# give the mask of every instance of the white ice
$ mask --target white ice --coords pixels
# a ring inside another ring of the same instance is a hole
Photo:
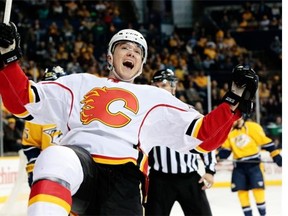
[[[244,215],[241,208],[240,204],[238,200],[237,193],[232,193],[229,187],[225,187],[221,188],[213,188],[206,190],[207,196],[209,200],[213,216],[242,216]],[[281,213],[282,211],[282,186],[266,186],[266,208],[267,216],[285,216]],[[173,207],[170,216],[182,216],[184,215],[180,206],[179,203],[176,202]],[[258,216],[259,214],[255,204],[254,198],[250,192],[250,197],[252,210],[254,216]]]

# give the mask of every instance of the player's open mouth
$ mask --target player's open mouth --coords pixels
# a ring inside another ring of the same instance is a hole
[[[130,69],[133,69],[134,65],[134,63],[130,61],[124,61],[123,64],[124,66]]]

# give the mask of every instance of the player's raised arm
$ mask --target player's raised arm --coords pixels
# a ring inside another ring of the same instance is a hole
[[[254,99],[258,86],[258,76],[252,68],[239,65],[233,69],[232,74],[232,78],[229,90],[226,94],[223,99],[223,103],[221,104],[214,110],[202,118],[194,121],[191,125],[191,128],[190,132],[192,136],[204,141],[195,149],[199,152],[205,152],[213,150],[219,147],[219,143],[220,144],[224,142],[234,122],[242,116],[249,116],[253,110],[253,103]],[[228,120],[229,112],[235,113],[232,115],[230,114],[231,118]],[[229,104],[230,110],[228,107]]]
[[[28,120],[33,117],[29,115],[24,106],[29,100],[29,95],[28,90],[29,83],[28,79],[22,70],[19,66],[17,62],[22,56],[20,45],[20,36],[14,23],[10,22],[10,24],[0,23],[0,93],[2,97],[3,102],[5,106],[10,112]]]

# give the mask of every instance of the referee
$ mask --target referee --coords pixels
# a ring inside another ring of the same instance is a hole
[[[147,200],[145,207],[145,215],[165,215],[169,216],[175,201],[178,201],[185,215],[197,215],[208,216],[212,214],[205,190],[213,185],[214,179],[216,161],[215,152],[210,152],[206,154],[188,154],[180,153],[163,146],[158,146],[153,148],[149,154],[149,184]],[[177,79],[172,70],[168,69],[164,69],[156,72],[152,79],[152,85],[165,89],[175,95]],[[198,156],[200,156],[204,163],[206,173],[201,177],[198,171]]]

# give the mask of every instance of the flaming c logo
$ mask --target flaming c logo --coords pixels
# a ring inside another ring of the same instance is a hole
[[[128,124],[132,119],[126,115],[122,112],[120,110],[112,113],[109,109],[109,106],[114,102],[119,100],[124,102],[124,108],[136,114],[139,109],[139,104],[137,99],[134,94],[126,90],[118,88],[110,88],[105,87],[101,88],[95,88],[90,91],[86,94],[81,102],[83,105],[81,113],[81,121],[85,126],[93,121],[99,121],[108,126],[113,127],[119,128],[124,126]]]

